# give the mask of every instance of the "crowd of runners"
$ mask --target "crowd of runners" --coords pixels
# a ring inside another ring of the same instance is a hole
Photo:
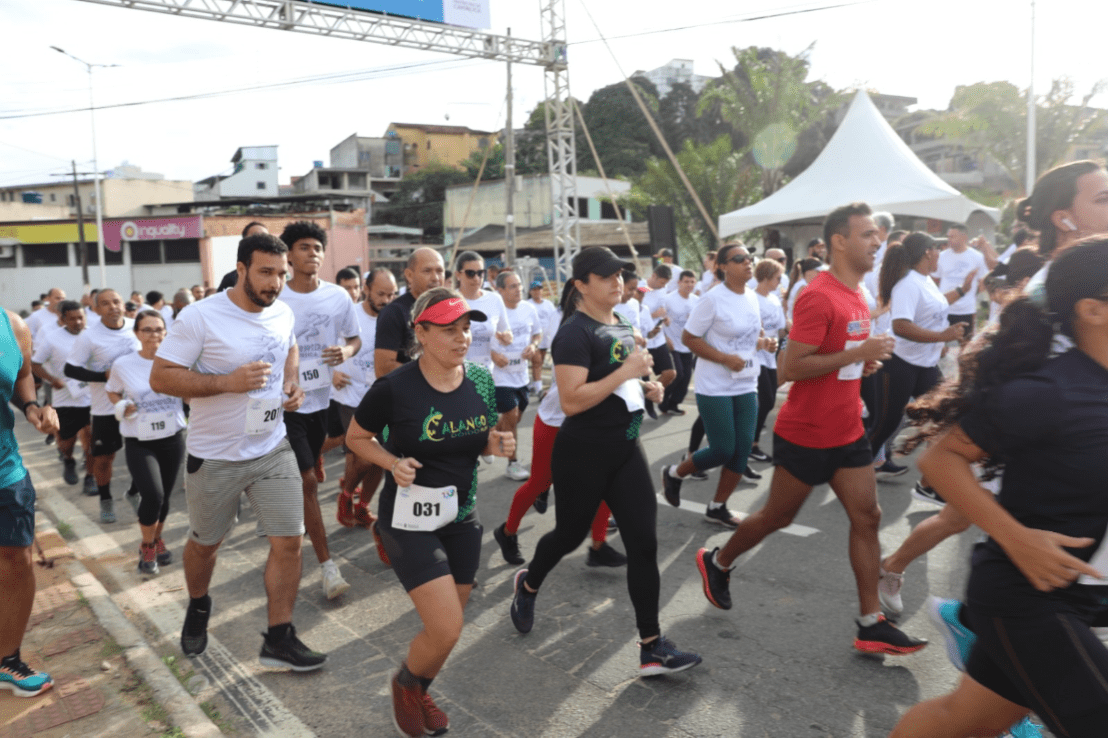
[[[815,487],[828,483],[849,519],[847,554],[857,587],[854,649],[895,656],[915,654],[928,642],[897,627],[908,563],[974,523],[988,535],[974,550],[968,590],[931,599],[930,609],[954,665],[965,673],[955,692],[909,709],[893,732],[898,736],[1039,736],[1032,714],[1059,736],[1102,735],[1108,723],[1108,652],[1097,629],[1108,626],[1108,392],[1108,173],[1087,160],[1047,171],[1019,207],[1020,228],[1002,251],[954,224],[943,239],[895,229],[894,216],[851,202],[827,215],[822,232],[790,264],[780,248],[756,256],[741,242],[723,243],[695,271],[678,267],[664,250],[648,273],[604,247],[583,249],[555,302],[542,280],[525,286],[510,268],[493,275],[483,256],[466,250],[447,263],[432,247],[413,251],[399,281],[389,269],[342,269],[333,284],[320,279],[327,233],[307,221],[290,222],[279,236],[251,223],[219,293],[183,289],[173,296],[98,290],[76,303],[55,287],[26,321],[5,310],[0,322],[0,585],[9,595],[0,611],[0,686],[29,697],[51,687],[51,678],[21,661],[19,647],[35,589],[30,564],[35,492],[14,443],[12,405],[56,445],[63,482],[99,499],[101,523],[119,521],[111,485],[114,454],[123,450],[130,479],[126,494],[142,534],[137,569],[148,577],[181,558],[189,600],[179,643],[186,656],[204,653],[213,603],[209,590],[221,543],[249,504],[270,550],[264,573],[268,621],[258,657],[263,665],[311,672],[328,658],[302,643],[293,624],[305,533],[321,569],[323,597],[335,600],[350,588],[330,554],[320,501],[324,452],[341,447],[346,458],[336,500],[338,525],[369,529],[381,560],[392,568],[423,623],[391,681],[393,721],[407,736],[441,735],[450,721],[428,692],[462,632],[465,608],[481,564],[478,469],[483,465],[522,483],[507,511],[483,511],[505,562],[519,566],[505,615],[522,635],[543,627],[542,585],[558,562],[589,538],[588,566],[625,567],[644,677],[679,672],[702,663],[701,655],[670,640],[659,620],[657,502],[680,506],[684,482],[720,470],[704,520],[732,531],[724,545],[696,552],[694,566],[711,607],[732,608],[731,577],[738,557],[792,522]],[[925,446],[912,496],[941,507],[891,553],[880,551],[878,481],[909,472],[895,457]],[[694,409],[698,414],[680,462],[652,469],[639,440],[645,423]],[[189,524],[187,542],[166,542],[161,535],[183,465]],[[554,504],[555,525],[526,557],[517,536],[523,516]],[[758,509],[737,515],[727,503],[741,482],[771,474],[767,497]],[[530,467],[516,453],[521,417],[535,400]],[[780,391],[787,396],[765,432]],[[607,540],[618,529],[623,552]]]

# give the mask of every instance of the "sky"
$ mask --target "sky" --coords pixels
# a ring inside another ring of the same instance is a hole
[[[195,180],[230,171],[230,159],[239,146],[279,145],[280,182],[308,173],[314,160],[327,160],[329,149],[351,134],[382,136],[390,122],[447,123],[491,131],[504,127],[506,71],[502,63],[114,7],[80,0],[0,0],[0,27],[5,31],[5,71],[0,76],[0,186],[51,181],[75,160],[82,171],[90,170],[93,158],[86,67],[50,48],[56,46],[90,63],[120,65],[93,71],[97,106],[201,95],[195,98],[98,110],[95,118],[99,166],[103,171],[126,161],[171,179]],[[810,76],[839,89],[866,89],[918,98],[920,108],[946,108],[956,85],[1007,80],[1024,89],[1031,78],[1031,2],[1027,0],[933,0],[929,3],[877,0],[565,0],[571,94],[585,101],[595,89],[623,80],[624,74],[656,68],[675,58],[693,59],[696,74],[719,75],[719,65],[733,66],[731,47],[770,46],[796,55],[813,44]],[[1036,7],[1034,58],[1036,91],[1046,91],[1052,79],[1068,75],[1082,92],[1108,73],[1101,52],[1108,4],[1085,0],[1040,0]],[[493,32],[541,40],[540,0],[489,0]],[[543,73],[538,67],[514,64],[514,124],[519,127],[544,96]],[[1092,102],[1108,108],[1108,93]],[[1094,29],[1083,42],[1080,28]]]

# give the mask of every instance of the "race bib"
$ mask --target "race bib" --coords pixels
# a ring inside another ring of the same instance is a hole
[[[841,367],[836,378],[840,380],[847,381],[858,380],[862,378],[864,367],[864,362],[858,362]],[[863,340],[846,340],[844,347],[844,352],[863,345]]]
[[[376,381],[375,364],[372,360],[361,363],[361,367],[363,376],[363,381],[367,386],[371,386]]]
[[[315,390],[328,387],[331,382],[331,368],[320,358],[301,359],[298,372],[299,384],[304,391]]]
[[[623,399],[629,411],[633,413],[637,411],[641,411],[645,409],[645,397],[642,388],[641,382],[637,379],[629,379],[620,384],[615,391],[615,395]]]
[[[733,380],[741,380],[756,379],[758,375],[758,368],[754,361],[753,352],[737,352],[737,355],[745,362],[742,370],[737,371],[731,370],[731,376]]]
[[[434,531],[454,521],[458,514],[458,501],[457,488],[453,486],[436,488],[414,485],[397,489],[391,524],[393,528],[409,531]]]
[[[513,370],[523,366],[524,362],[522,358],[522,352],[502,352],[501,354],[507,359],[508,363],[504,369]]]
[[[282,402],[280,398],[249,399],[247,406],[244,431],[248,435],[261,435],[270,433],[274,430],[281,419],[282,407]]]
[[[150,413],[139,413],[136,418],[137,430],[137,438],[141,440],[149,440],[163,438],[170,435],[176,431],[176,411],[171,411]]]

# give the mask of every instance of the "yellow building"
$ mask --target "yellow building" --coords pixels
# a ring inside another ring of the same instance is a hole
[[[384,134],[389,138],[399,138],[402,142],[404,174],[415,172],[434,163],[460,168],[460,164],[474,153],[497,143],[499,133],[475,130],[462,126],[403,123],[391,123]]]

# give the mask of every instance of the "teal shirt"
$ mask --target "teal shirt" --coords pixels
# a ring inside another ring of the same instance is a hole
[[[13,398],[15,381],[22,364],[23,356],[6,311],[0,308],[0,402],[0,461],[0,488],[9,487],[22,480],[27,474],[20,455],[14,433],[14,413],[10,402]]]

